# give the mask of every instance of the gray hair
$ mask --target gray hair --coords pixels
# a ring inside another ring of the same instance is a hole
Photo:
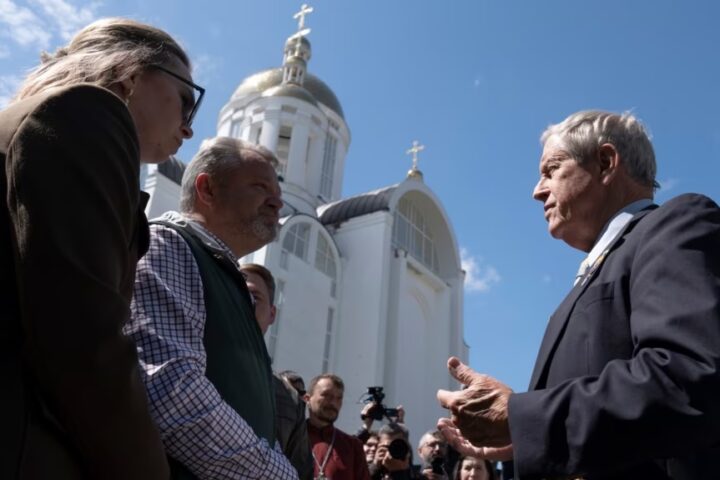
[[[426,440],[427,437],[433,438],[447,444],[447,441],[442,432],[436,429],[432,429],[425,432],[421,437],[418,443],[418,449],[425,445],[430,440]]]
[[[215,137],[203,141],[198,152],[193,158],[185,170],[181,184],[180,210],[184,213],[191,213],[194,209],[197,195],[195,187],[195,182],[198,176],[204,173],[219,182],[238,167],[247,157],[251,153],[257,154],[269,163],[275,170],[278,165],[277,159],[273,153],[263,146],[254,144],[233,137]]]
[[[628,112],[621,114],[602,111],[587,110],[574,113],[560,123],[549,126],[543,133],[540,140],[543,145],[552,137],[558,139],[564,148],[581,165],[594,157],[600,146],[606,143],[612,144],[617,150],[628,173],[634,180],[643,185],[659,188],[659,184],[655,181],[656,171],[656,163],[654,151],[648,132],[642,123],[634,116]]]
[[[407,442],[409,437],[409,432],[408,428],[404,425],[399,423],[389,423],[382,426],[377,433],[379,437],[380,435],[390,436],[401,435]]]
[[[172,37],[162,30],[133,20],[122,18],[105,18],[92,23],[76,34],[67,46],[59,49],[53,54],[41,53],[41,64],[29,73],[16,94],[13,102],[51,88],[82,83],[90,83],[107,88],[128,78],[152,66],[167,64],[174,56],[190,68],[190,63],[186,53]]]

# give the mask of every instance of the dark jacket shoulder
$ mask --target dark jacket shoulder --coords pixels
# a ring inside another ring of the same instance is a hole
[[[113,132],[126,136],[137,147],[138,141],[133,120],[124,102],[110,90],[91,84],[77,84],[70,86],[53,88],[13,103],[0,113],[0,152],[6,153],[8,147],[25,123],[38,121],[44,123],[52,119],[60,120],[58,124],[52,123],[53,128],[62,129],[64,134],[74,130],[86,137],[91,137],[100,131]],[[57,135],[52,129],[47,128],[48,135]],[[77,130],[70,127],[82,127]]]

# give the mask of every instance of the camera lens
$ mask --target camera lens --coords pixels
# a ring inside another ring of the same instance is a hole
[[[388,451],[390,455],[393,459],[404,460],[407,456],[409,452],[409,446],[405,440],[401,438],[397,438],[391,442],[388,446]]]

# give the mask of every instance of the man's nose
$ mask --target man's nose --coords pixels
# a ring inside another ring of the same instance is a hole
[[[547,198],[549,191],[545,183],[545,179],[540,179],[533,189],[532,195],[534,199],[539,201],[543,201]]]
[[[181,132],[182,136],[184,139],[188,139],[192,137],[194,133],[193,129],[189,126],[183,124],[181,127]]]
[[[273,193],[268,199],[266,203],[275,210],[280,211],[281,210],[283,206],[283,202],[281,198],[280,193]]]

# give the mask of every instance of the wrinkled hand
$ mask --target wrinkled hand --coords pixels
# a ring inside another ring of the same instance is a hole
[[[397,423],[404,423],[404,419],[405,413],[404,407],[401,405],[397,405],[398,414],[397,419]]]
[[[371,402],[366,404],[365,404],[360,413],[360,417],[366,430],[370,430],[374,421],[371,414],[373,409],[377,408],[377,404]]]
[[[444,418],[439,420],[437,426],[449,444],[463,456],[468,456],[495,461],[508,461],[513,459],[513,448],[511,444],[501,447],[476,447],[469,442],[452,423],[449,419]]]
[[[448,368],[452,376],[467,387],[463,390],[452,392],[444,390],[438,390],[437,397],[441,405],[449,410],[451,414],[451,424],[459,430],[459,434],[471,444],[477,447],[504,447],[511,444],[508,417],[508,401],[512,390],[507,386],[493,378],[476,372],[455,357],[451,357],[448,361]]]

